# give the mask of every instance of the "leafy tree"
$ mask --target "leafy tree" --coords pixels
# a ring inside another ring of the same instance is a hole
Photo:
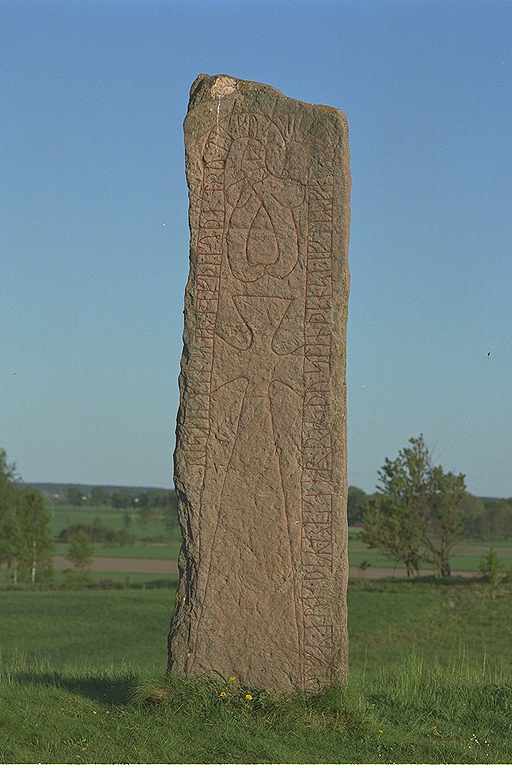
[[[404,564],[408,578],[418,574],[420,565],[421,541],[420,522],[418,518],[408,514],[408,508],[401,503],[396,503],[389,497],[382,494],[376,494],[369,502],[364,519],[364,527],[361,538],[369,547],[381,550],[387,553],[398,563]]]
[[[90,569],[94,554],[94,546],[88,534],[82,529],[73,532],[70,538],[70,545],[67,553],[67,557],[73,564],[75,568],[81,575],[85,575]]]
[[[349,486],[348,491],[348,500],[347,504],[348,524],[351,526],[363,523],[364,515],[368,507],[368,496],[365,491],[355,486]]]
[[[51,564],[52,541],[50,534],[50,515],[46,507],[44,498],[39,491],[30,488],[17,491],[16,522],[14,533],[14,537],[16,556],[16,560],[22,572],[29,572],[31,583],[35,583],[38,571],[49,571]]]
[[[443,577],[451,577],[451,567],[449,561],[450,554],[454,546],[464,536],[463,503],[466,494],[465,479],[463,474],[444,473],[441,466],[430,468],[430,478],[427,511],[427,519],[424,528],[424,549],[423,558],[432,563],[437,574]]]
[[[5,483],[13,483],[16,479],[16,468],[14,463],[9,464],[7,458],[7,454],[4,448],[0,448],[0,493],[4,486]]]
[[[486,500],[485,505],[486,511],[484,527],[484,537],[489,538],[508,537],[512,535],[512,504],[508,501],[504,499],[496,499],[492,500]]]
[[[17,478],[14,464],[9,464],[5,450],[0,448],[0,563],[5,562],[12,573],[14,583],[17,583],[20,576],[29,575],[33,584],[36,580],[39,572],[49,570],[51,565],[51,552],[52,544],[49,528],[50,516],[46,508],[44,497],[38,490],[16,486],[15,482]]]
[[[409,439],[409,446],[399,451],[398,457],[393,460],[387,458],[378,476],[380,483],[377,494],[370,502],[364,521],[363,540],[371,547],[384,550],[398,561],[404,563],[408,576],[418,574],[421,560],[432,563],[437,575],[448,577],[451,573],[449,557],[454,546],[464,535],[464,503],[467,495],[464,475],[444,472],[442,466],[433,466],[430,454],[422,435]]]
[[[111,497],[111,503],[113,508],[118,509],[125,509],[131,507],[131,499],[130,495],[124,492],[119,491],[115,491]]]
[[[92,505],[101,506],[108,505],[110,500],[110,496],[107,490],[100,486],[94,486],[91,491],[90,497]]]
[[[16,554],[15,542],[16,520],[16,512],[15,508],[16,498],[16,487],[14,483],[16,478],[15,471],[15,465],[8,463],[6,451],[0,448],[0,565],[5,562],[10,569]]]
[[[512,499],[506,500],[504,499],[500,501],[501,520],[502,530],[502,535],[507,538],[512,537]]]
[[[470,538],[482,538],[486,511],[485,506],[481,499],[467,492],[462,502],[462,513],[464,525],[464,536]]]
[[[504,563],[499,560],[495,549],[491,547],[485,556],[483,556],[480,562],[480,571],[483,577],[487,582],[489,586],[489,592],[491,599],[495,600],[498,589],[502,582],[506,580],[510,575],[505,568]]]
[[[66,489],[66,498],[69,504],[73,506],[82,506],[82,495],[83,495],[82,491],[79,487],[75,486],[68,486]]]
[[[430,457],[422,436],[409,439],[409,446],[399,451],[397,458],[392,460],[386,457],[383,467],[378,472],[378,492],[369,501],[367,510],[364,515],[364,527],[361,538],[369,547],[383,550],[392,556],[395,560],[404,564],[408,577],[415,575],[419,572],[422,547],[425,533],[425,512],[429,483]]]

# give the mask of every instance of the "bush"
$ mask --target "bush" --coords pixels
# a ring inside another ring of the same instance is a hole
[[[76,524],[68,527],[61,530],[58,536],[58,541],[67,543],[78,533],[84,534],[94,543],[109,544],[123,546],[134,544],[135,537],[129,533],[126,529],[113,529],[96,522],[91,525],[83,524]]]

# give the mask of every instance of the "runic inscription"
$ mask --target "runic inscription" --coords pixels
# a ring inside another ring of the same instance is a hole
[[[174,471],[183,540],[176,607],[169,638],[169,669],[176,674],[236,676],[247,685],[274,690],[313,690],[345,680],[347,668],[346,595],[347,578],[345,341],[349,278],[347,262],[350,182],[346,120],[338,110],[296,102],[268,86],[227,77],[200,75],[192,86],[185,130],[191,240],[189,277],[185,299],[185,321]]]

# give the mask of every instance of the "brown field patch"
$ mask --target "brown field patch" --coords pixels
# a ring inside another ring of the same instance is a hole
[[[158,559],[103,557],[95,557],[92,563],[91,570],[95,572],[165,574],[177,574],[177,564],[175,560]],[[365,570],[355,567],[350,567],[350,577],[355,578],[380,579],[393,577],[400,578],[406,578],[405,568],[370,567]],[[54,556],[53,561],[56,570],[63,570],[73,566],[64,556]],[[468,577],[472,577],[480,575],[478,571],[454,570],[452,575]],[[420,572],[422,576],[432,575],[433,571],[424,569]]]

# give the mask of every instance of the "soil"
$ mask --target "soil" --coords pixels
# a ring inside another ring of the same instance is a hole
[[[160,559],[95,557],[90,568],[93,572],[174,574],[178,573],[176,560]],[[365,570],[353,566],[350,570],[351,578],[366,578],[371,580],[391,577],[404,578],[406,574],[405,569],[399,568],[371,567]],[[72,567],[71,563],[62,556],[55,556],[53,559],[54,567],[59,570]],[[453,574],[467,577],[478,576],[480,572],[474,571],[461,571],[455,570]],[[425,570],[420,572],[422,576],[432,575],[432,571]]]

